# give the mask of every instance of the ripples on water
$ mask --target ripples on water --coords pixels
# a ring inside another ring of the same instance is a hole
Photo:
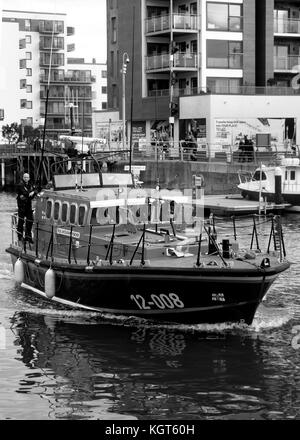
[[[289,271],[283,274],[272,288],[266,300],[259,308],[252,327],[234,325],[164,326],[110,316],[102,317],[94,313],[67,310],[40,299],[14,285],[9,258],[4,249],[11,239],[8,232],[3,234],[0,256],[0,323],[6,330],[5,347],[0,348],[0,419],[49,419],[158,420],[257,419],[300,419],[300,351],[292,348],[293,328],[300,323],[299,273],[300,269],[299,241],[300,235],[300,216],[285,216],[286,243],[289,257],[294,263]],[[8,231],[9,211],[14,209],[14,199],[1,195],[5,200],[5,209],[0,208],[0,231]]]

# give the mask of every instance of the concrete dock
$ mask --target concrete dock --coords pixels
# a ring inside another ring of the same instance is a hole
[[[252,201],[244,199],[242,196],[237,194],[238,195],[211,195],[205,196],[204,200],[204,204],[205,210],[209,211],[214,214],[219,215],[226,215],[224,216],[234,215],[258,214],[260,209],[260,213],[281,212],[292,205],[287,204],[283,204],[277,205],[274,203],[268,203],[264,202]]]

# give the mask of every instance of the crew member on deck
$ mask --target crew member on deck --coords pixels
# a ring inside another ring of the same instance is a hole
[[[31,179],[28,173],[24,173],[22,182],[18,185],[17,189],[18,219],[17,233],[19,241],[23,240],[23,230],[25,218],[26,218],[25,231],[25,241],[32,243],[32,238],[31,233],[33,222],[32,199],[36,196],[37,192],[34,187],[29,180]]]

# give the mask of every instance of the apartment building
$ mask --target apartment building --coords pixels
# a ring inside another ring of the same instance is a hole
[[[24,126],[43,127],[46,110],[46,100],[48,92],[47,125],[47,136],[54,138],[61,134],[70,132],[71,126],[75,130],[84,130],[84,135],[92,135],[92,90],[93,78],[91,69],[86,66],[72,66],[67,63],[68,54],[74,49],[74,44],[69,43],[69,39],[74,33],[74,28],[67,26],[67,15],[62,13],[47,13],[9,10],[2,10],[2,17],[0,53],[1,57],[1,71],[0,98],[2,114],[2,124],[20,123]],[[74,119],[71,124],[70,104],[72,106]]]
[[[68,57],[67,60],[68,69],[88,70],[91,71],[92,87],[92,110],[94,111],[107,110],[107,67],[105,63],[98,63],[94,57],[91,62],[88,62],[83,58]]]
[[[300,44],[300,0],[131,0],[127,1],[107,0],[108,64],[108,107],[120,110],[122,118],[122,66],[125,52],[130,60],[127,69],[125,84],[126,120],[130,114],[132,101],[132,125],[140,128],[141,134],[149,140],[155,131],[164,129],[173,141],[183,140],[191,130],[199,142],[217,144],[221,147],[238,142],[239,138],[246,134],[256,139],[256,134],[268,134],[273,143],[282,144],[287,140],[300,143],[300,125],[299,88],[296,74],[300,72]]]

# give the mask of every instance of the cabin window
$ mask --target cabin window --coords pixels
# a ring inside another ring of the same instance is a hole
[[[296,174],[294,169],[293,171],[291,171],[290,175],[290,179],[291,181],[295,181],[296,179]]]
[[[62,206],[62,211],[61,216],[62,222],[67,222],[68,210],[68,205],[67,203],[63,203]]]
[[[50,219],[52,215],[52,200],[48,200],[46,206],[46,218]]]
[[[76,220],[77,206],[73,204],[72,204],[70,208],[70,223],[72,224],[76,224]]]
[[[59,219],[60,207],[60,202],[55,202],[54,205],[54,220],[58,221],[57,220]]]
[[[98,224],[97,217],[97,208],[93,208],[92,211],[90,223],[92,225],[96,225]]]
[[[267,180],[267,178],[266,174],[262,171],[263,172],[259,171],[256,171],[253,177],[253,180],[258,181],[260,181],[261,176],[262,178],[262,180]]]
[[[86,207],[84,206],[80,206],[79,209],[78,224],[81,226],[85,225],[84,224],[85,219]]]

